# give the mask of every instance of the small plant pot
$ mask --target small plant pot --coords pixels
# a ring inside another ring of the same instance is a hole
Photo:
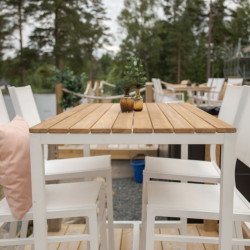
[[[130,112],[134,110],[134,98],[129,96],[129,90],[131,89],[127,88],[124,88],[125,95],[120,100],[121,113],[122,112]]]
[[[134,99],[131,97],[124,96],[124,97],[120,99],[120,102],[121,112],[130,112],[134,110]]]
[[[143,99],[141,95],[140,94],[140,89],[136,89],[136,94],[134,98],[134,111],[142,111],[143,107]]]

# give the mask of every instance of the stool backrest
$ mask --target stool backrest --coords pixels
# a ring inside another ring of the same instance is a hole
[[[214,78],[213,81],[212,85],[213,89],[211,91],[213,92],[209,95],[211,95],[211,98],[209,99],[216,101],[220,100],[219,99],[220,93],[224,84],[225,79],[223,78]],[[212,93],[215,92],[217,93]]]
[[[162,97],[161,96],[163,95],[162,84],[161,86],[161,81],[160,79],[152,78],[152,80],[154,88],[154,94],[155,102],[160,102],[160,101]]]
[[[32,90],[29,84],[28,86],[22,87],[8,87],[13,106],[16,113],[16,114],[24,118],[30,127],[31,127],[41,122],[40,118],[36,104]]]
[[[230,125],[237,126],[237,121],[235,120],[237,116],[237,111],[238,109],[241,105],[241,101],[243,100],[241,97],[244,87],[242,86],[238,86],[228,85],[226,89],[226,90],[222,103],[218,117],[220,119],[230,124]]]
[[[250,87],[248,86],[244,86],[243,95],[244,104],[240,113],[239,121],[239,125],[237,130],[236,151],[236,158],[243,162],[243,163],[249,167],[250,167],[250,116]]]
[[[227,82],[228,84],[229,85],[234,84],[243,85],[243,78],[228,78]]]
[[[10,122],[8,113],[6,107],[3,96],[1,89],[0,91],[0,124],[6,124]]]

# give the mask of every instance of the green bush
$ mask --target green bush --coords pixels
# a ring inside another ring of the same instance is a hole
[[[62,83],[64,88],[77,93],[82,93],[85,91],[86,87],[86,78],[87,78],[85,73],[82,73],[78,75],[74,74],[75,73],[71,70],[69,69],[65,69],[60,71],[56,70],[55,73],[54,78],[53,76],[52,80],[55,84]],[[63,95],[62,100],[59,104],[65,109],[79,105],[81,101],[81,98],[74,95],[74,94],[63,92]]]

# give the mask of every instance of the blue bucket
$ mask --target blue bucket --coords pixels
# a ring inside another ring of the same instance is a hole
[[[143,181],[143,171],[145,167],[145,160],[134,160],[136,157],[141,156],[146,156],[143,154],[140,154],[136,155],[132,158],[130,163],[133,168],[134,176],[135,181],[139,183],[142,183]]]

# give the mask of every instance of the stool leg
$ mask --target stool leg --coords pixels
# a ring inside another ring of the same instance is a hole
[[[106,219],[105,202],[105,192],[101,192],[100,197],[100,206],[99,217],[100,215],[102,220],[101,225],[100,231],[101,241],[101,250],[107,250],[107,238],[106,223]]]
[[[147,208],[146,225],[146,229],[145,227],[146,233],[145,239],[146,243],[145,250],[153,250],[154,248],[154,229],[155,217],[152,212],[149,208]]]
[[[90,250],[98,250],[99,247],[98,232],[97,217],[96,210],[92,211],[89,217],[89,231],[90,239],[89,243],[90,247]]]
[[[90,224],[89,219],[90,221],[89,217],[86,217],[86,233],[89,234],[90,234]],[[87,241],[87,250],[91,250],[90,245],[90,241]]]
[[[109,250],[114,250],[114,230],[113,213],[113,205],[112,188],[112,182],[111,169],[106,177],[107,187],[106,186],[107,194],[107,210],[108,224],[108,228],[109,246]]]
[[[143,181],[142,198],[142,212],[141,219],[142,223],[141,230],[142,230],[141,237],[141,250],[144,250],[145,248],[145,243],[146,231],[145,231],[147,226],[146,223],[146,214],[147,194],[147,188],[146,186],[149,179],[148,175],[145,173],[143,173]]]
[[[187,233],[187,218],[181,218],[181,222],[180,231],[181,235],[186,235]],[[182,242],[184,243],[181,243],[181,250],[186,250],[186,242]]]
[[[235,234],[237,235],[234,235],[238,238],[243,239],[243,235],[242,226],[240,221],[236,221],[234,222]],[[239,246],[235,249],[240,250],[245,250],[245,247],[243,246]]]
[[[29,221],[22,221],[21,231],[20,236],[22,238],[26,238],[27,236],[28,222]],[[23,245],[19,247],[19,250],[24,250],[25,245]]]

